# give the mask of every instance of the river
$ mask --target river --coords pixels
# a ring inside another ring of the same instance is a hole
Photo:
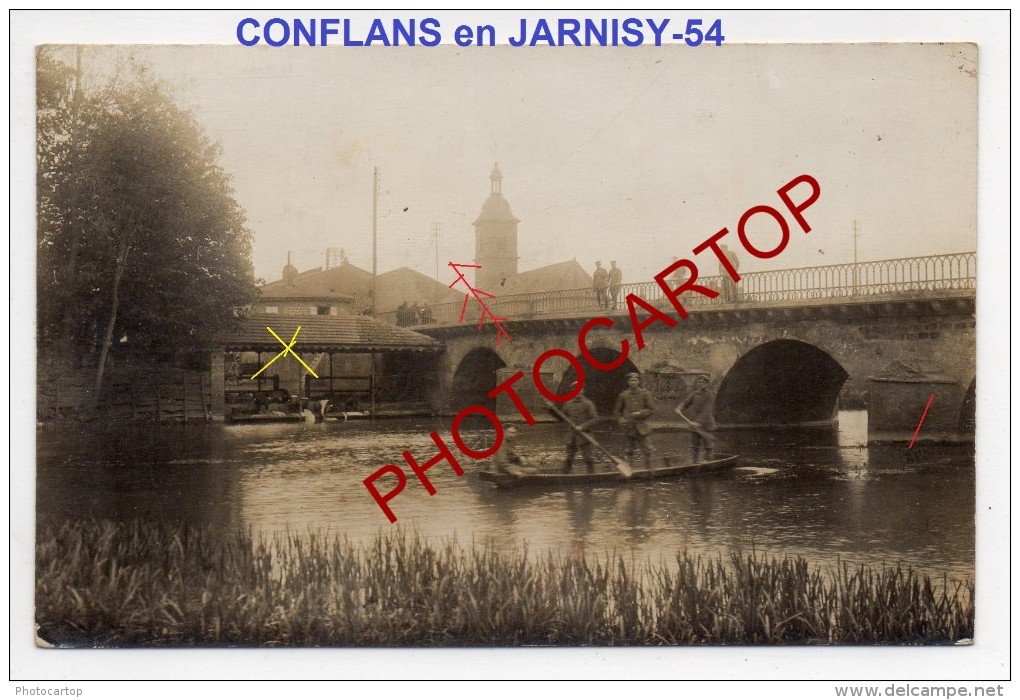
[[[253,426],[249,425],[45,426],[38,430],[37,516],[40,523],[82,516],[123,521],[138,518],[227,529],[242,526],[260,534],[326,532],[365,542],[381,531],[402,527],[438,541],[452,536],[463,544],[490,542],[499,547],[526,547],[530,553],[603,555],[611,551],[639,561],[672,561],[677,550],[712,557],[734,551],[803,556],[812,564],[859,563],[908,566],[938,578],[974,579],[975,483],[973,446],[866,446],[866,412],[841,411],[838,429],[719,432],[726,451],[742,455],[734,471],[675,480],[545,492],[498,491],[473,476],[481,464],[464,458],[465,477],[458,477],[442,462],[428,472],[438,492],[430,497],[410,472],[406,489],[390,503],[400,521],[391,526],[361,481],[384,463],[401,464],[404,449],[423,461],[437,453],[428,431],[449,435],[447,422],[437,418]],[[560,425],[542,424],[521,430],[521,450],[550,468],[562,458]],[[681,452],[688,448],[689,434],[657,431],[652,438],[657,450]],[[612,431],[596,435],[618,450]],[[492,435],[478,434],[480,445]]]

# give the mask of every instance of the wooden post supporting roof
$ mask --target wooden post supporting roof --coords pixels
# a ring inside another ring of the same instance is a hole
[[[210,380],[211,403],[210,416],[212,421],[223,421],[225,417],[225,350],[221,347],[213,350],[211,354],[210,369]]]

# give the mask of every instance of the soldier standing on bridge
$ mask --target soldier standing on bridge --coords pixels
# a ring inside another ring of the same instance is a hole
[[[734,302],[738,300],[738,294],[736,284],[725,267],[720,260],[719,269],[719,273],[723,279],[723,300],[726,302]],[[729,250],[725,244],[721,244],[720,249],[727,259],[735,272],[739,270],[739,260],[735,252]]]
[[[679,288],[690,276],[690,272],[688,268],[684,267],[678,267],[669,278],[670,285],[674,289]],[[672,263],[676,263],[679,258],[675,256],[672,259]]]
[[[644,453],[646,469],[650,469],[652,448],[648,436],[651,430],[648,420],[654,412],[654,401],[650,392],[640,386],[640,375],[636,371],[627,375],[628,388],[619,395],[614,412],[619,424],[625,428],[627,440],[626,458],[629,462],[639,448]]]
[[[622,273],[621,269],[617,267],[616,261],[611,261],[611,268],[609,272],[609,291],[611,298],[611,309],[616,310],[622,283]]]
[[[610,283],[610,275],[608,271],[602,267],[601,261],[596,261],[596,268],[593,274],[593,288],[595,293],[597,306],[601,309],[609,309],[609,304],[608,291]]]

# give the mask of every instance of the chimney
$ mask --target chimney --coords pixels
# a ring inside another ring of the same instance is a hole
[[[291,264],[291,255],[292,251],[288,251],[287,264],[283,267],[282,277],[285,283],[292,284],[298,273],[297,269]]]

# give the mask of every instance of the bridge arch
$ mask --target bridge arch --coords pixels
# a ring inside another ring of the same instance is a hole
[[[717,392],[715,415],[717,423],[726,426],[758,426],[802,425],[812,423],[832,423],[835,415],[837,398],[849,373],[826,352],[811,344],[799,340],[779,339],[756,346],[738,359],[724,377]]]
[[[612,415],[617,397],[627,386],[626,374],[639,371],[628,357],[618,368],[607,371],[599,370],[591,366],[583,356],[576,355],[584,371],[585,381],[584,391],[587,397],[594,402],[600,415]],[[621,353],[610,348],[598,347],[590,349],[591,355],[600,362],[609,364],[617,360]],[[556,391],[560,395],[566,394],[578,377],[574,368],[571,364],[564,372]]]
[[[466,407],[474,405],[486,406],[491,409],[495,409],[495,400],[486,396],[498,383],[497,372],[508,365],[494,350],[484,347],[478,347],[467,352],[458,364],[453,375],[449,397],[449,407],[455,413]]]

